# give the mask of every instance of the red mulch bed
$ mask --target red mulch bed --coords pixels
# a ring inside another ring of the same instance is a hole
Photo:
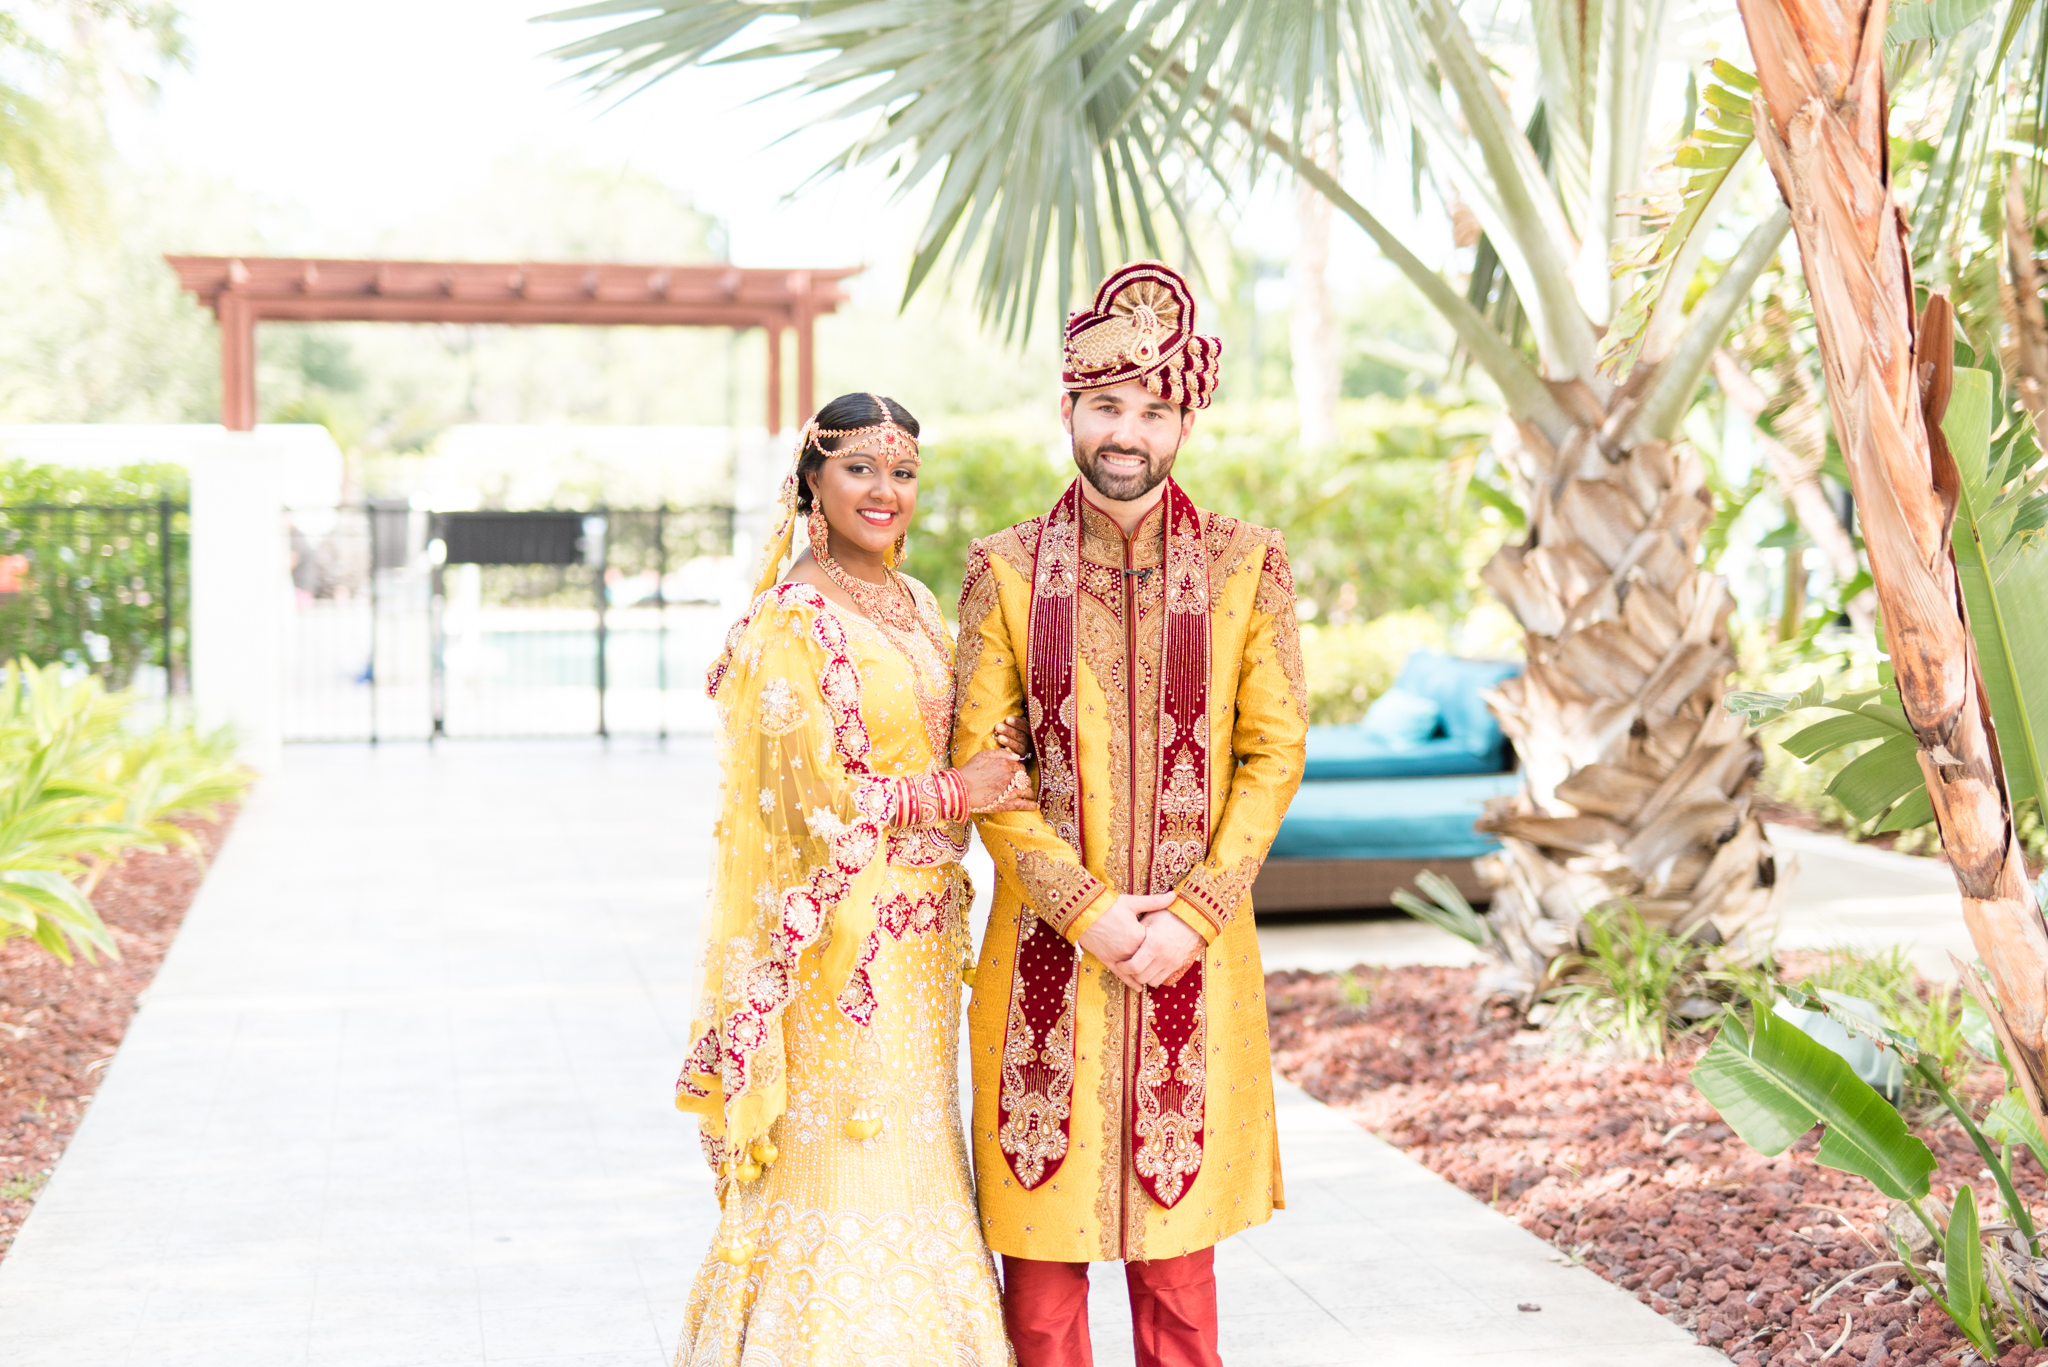
[[[0,1258],[4,1258],[42,1183],[51,1172],[91,1101],[104,1069],[121,1042],[140,995],[150,984],[198,889],[205,867],[183,851],[134,853],[102,875],[91,899],[112,932],[122,957],[91,964],[81,958],[68,967],[27,938],[0,942]],[[217,822],[185,822],[211,861],[235,815],[230,807]]]
[[[1864,1180],[1816,1164],[1812,1135],[1773,1160],[1737,1140],[1685,1078],[1702,1042],[1682,1043],[1665,1063],[1621,1063],[1558,1055],[1507,1010],[1474,1004],[1475,969],[1359,967],[1354,979],[1372,990],[1369,1006],[1350,1005],[1334,975],[1276,971],[1267,980],[1276,1068],[1430,1168],[1748,1367],[1815,1362],[1839,1344],[1831,1363],[1901,1366],[1961,1361],[1968,1344],[1943,1313],[1892,1269],[1849,1283],[1814,1310],[1808,1304],[1847,1273],[1895,1257],[1876,1231],[1890,1203]],[[1945,1199],[1984,1168],[1966,1136],[1952,1122],[1919,1131],[1940,1160],[1935,1192]],[[2019,1345],[2000,1358],[2001,1367],[2043,1367],[2048,1351]],[[2017,1178],[2022,1192],[2041,1192],[2044,1174],[2024,1157]],[[1981,1100],[1997,1095],[1994,1069],[1967,1086]]]

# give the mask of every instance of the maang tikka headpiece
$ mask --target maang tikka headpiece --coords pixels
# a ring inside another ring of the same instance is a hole
[[[799,437],[797,455],[798,463],[813,440],[832,440],[840,444],[823,454],[830,458],[845,457],[862,450],[875,449],[878,453],[894,457],[918,456],[918,439],[894,420],[887,402],[878,395],[869,394],[882,414],[881,420],[873,424],[845,429],[826,429],[819,426],[815,416],[808,421]]]
[[[778,516],[760,556],[754,591],[756,595],[774,586],[781,577],[792,550],[794,526],[799,519],[797,511],[797,471],[814,438],[840,442],[838,448],[823,453],[828,459],[848,456],[867,449],[894,458],[919,456],[918,439],[894,420],[887,402],[881,396],[869,393],[883,417],[878,422],[854,428],[828,429],[820,427],[815,415],[805,423],[798,436],[790,473],[783,483],[777,503]]]

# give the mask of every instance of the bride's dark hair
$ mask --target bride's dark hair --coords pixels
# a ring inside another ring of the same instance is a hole
[[[830,430],[847,430],[892,421],[915,438],[920,432],[918,420],[894,400],[864,392],[839,395],[819,409],[815,421],[818,428]],[[838,439],[813,436],[804,445],[796,471],[796,500],[799,513],[808,515],[812,505],[810,478],[821,469],[827,455],[837,447]]]

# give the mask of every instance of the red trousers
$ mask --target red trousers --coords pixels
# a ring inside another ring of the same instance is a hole
[[[1137,1367],[1222,1367],[1217,1350],[1217,1319],[1212,1247],[1177,1257],[1125,1263]],[[1087,1316],[1088,1263],[1045,1261],[1003,1255],[1003,1301],[1006,1326],[1019,1367],[1093,1367]]]

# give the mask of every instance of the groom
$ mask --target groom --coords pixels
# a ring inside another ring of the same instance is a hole
[[[1000,720],[1026,715],[1035,757],[1040,809],[980,819],[999,876],[969,1012],[974,1075],[973,1140],[984,1234],[1003,1259],[1005,1317],[1020,1367],[1083,1367],[1091,1361],[1086,1312],[1088,1262],[1124,1260],[1139,1367],[1217,1364],[1213,1245],[1282,1205],[1262,976],[1249,891],[1302,773],[1307,706],[1290,568],[1278,533],[1202,510],[1169,478],[1177,452],[1218,383],[1220,341],[1196,334],[1194,296],[1178,272],[1141,262],[1113,273],[1067,326],[1061,411],[1080,476],[1048,513],[974,543],[961,596],[955,762],[995,745]]]

